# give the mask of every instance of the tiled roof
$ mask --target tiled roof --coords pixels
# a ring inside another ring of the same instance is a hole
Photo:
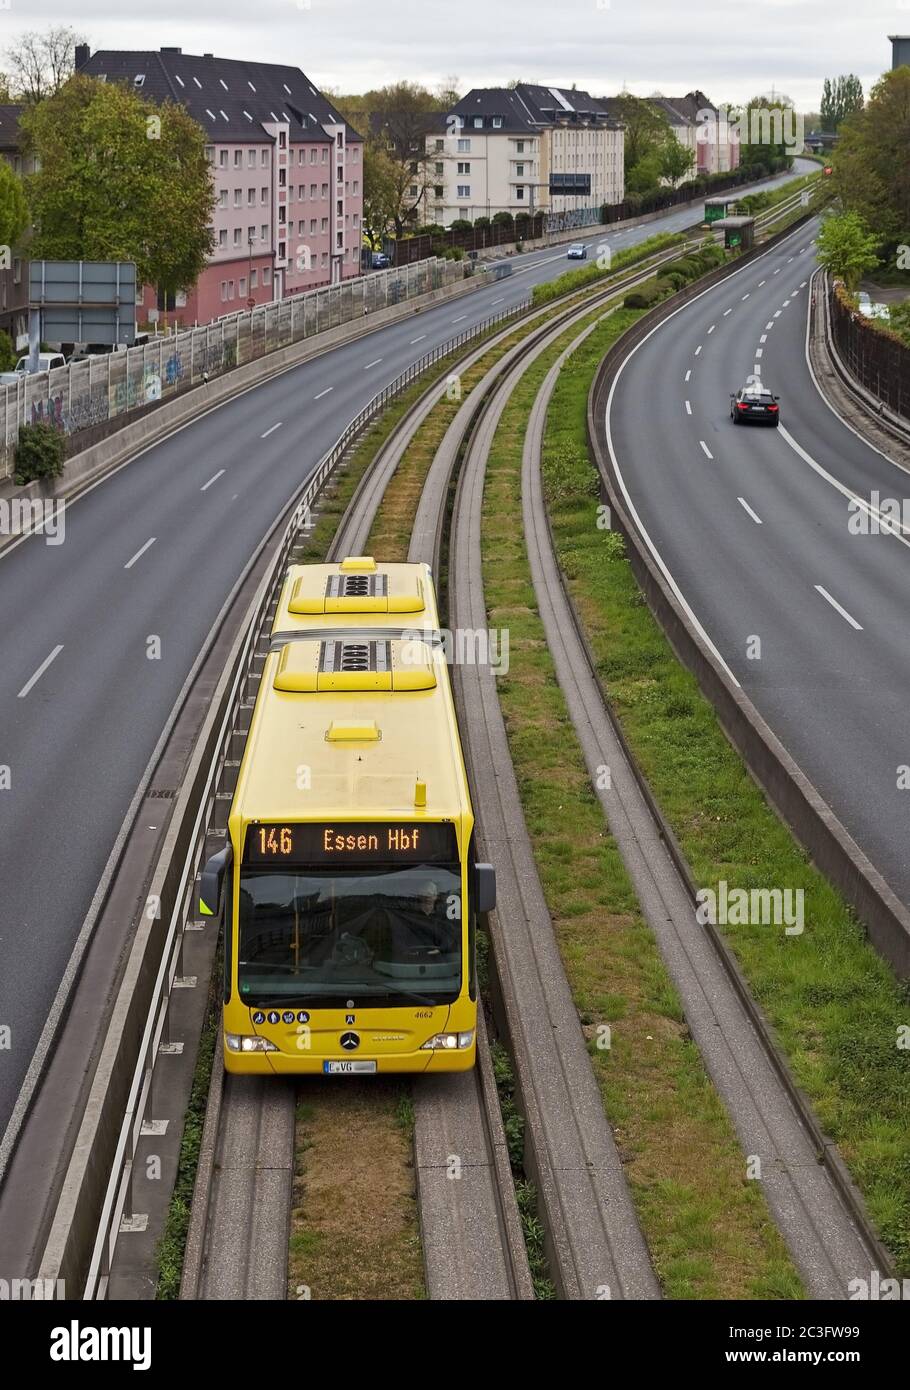
[[[595,119],[600,125],[608,125],[615,117],[603,102],[583,91],[518,82],[515,88],[495,88],[473,89],[453,109],[453,113],[462,117],[467,125],[475,116],[484,118],[484,129],[494,128],[509,132],[535,132],[546,126]],[[503,121],[501,126],[493,127],[494,116]]]
[[[143,95],[159,102],[169,98],[184,105],[213,140],[262,142],[266,137],[261,128],[262,122],[290,121],[290,139],[328,139],[322,125],[344,120],[299,68],[251,61],[224,59],[209,55],[188,55],[173,47],[149,51],[98,50],[79,69],[82,73],[112,81],[126,82]],[[361,136],[348,125],[347,138],[360,141]]]
[[[18,149],[20,141],[19,118],[24,108],[22,104],[0,105],[0,148],[9,149]]]

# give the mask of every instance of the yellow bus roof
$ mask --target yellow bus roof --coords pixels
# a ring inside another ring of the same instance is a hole
[[[466,838],[473,821],[444,648],[437,642],[406,637],[408,631],[437,629],[437,608],[431,575],[427,566],[398,564],[344,569],[338,565],[296,566],[289,570],[273,625],[272,649],[266,659],[232,805],[230,828],[236,849],[241,852],[244,827],[252,821],[381,820],[400,817],[455,820]],[[387,576],[383,585],[356,585],[360,595],[346,594],[364,601],[421,604],[407,610],[294,612],[294,605],[316,607],[324,598],[346,597],[328,580],[346,576]]]
[[[281,592],[273,626],[273,633],[325,628],[354,623],[363,628],[390,627],[413,629],[438,627],[438,614],[431,572],[426,564],[382,563],[369,556],[349,557],[337,564],[290,566]]]

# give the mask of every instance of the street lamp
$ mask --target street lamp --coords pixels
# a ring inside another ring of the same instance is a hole
[[[248,297],[247,304],[251,311],[255,306],[255,298],[252,294],[252,269],[253,249],[254,239],[252,235],[248,235],[248,248],[249,256],[248,279]]]

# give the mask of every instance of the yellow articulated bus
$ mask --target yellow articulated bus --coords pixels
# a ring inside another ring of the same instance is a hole
[[[334,565],[291,566],[282,590],[231,809],[226,847],[207,862],[200,882],[200,912],[218,918],[225,912],[224,1061],[227,1071],[247,1074],[429,1072],[468,1070],[475,1063],[477,1003],[475,928],[477,916],[496,905],[493,866],[475,862],[471,803],[430,570],[425,565],[376,563],[371,557],[353,557]]]

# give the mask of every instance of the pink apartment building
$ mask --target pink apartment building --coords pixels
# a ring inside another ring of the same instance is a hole
[[[79,71],[104,80],[124,82],[156,101],[179,100],[207,132],[207,152],[217,199],[213,219],[214,248],[209,264],[193,288],[178,299],[174,317],[184,325],[201,324],[248,306],[250,300],[259,304],[360,275],[363,191],[363,142],[299,68],[184,54],[178,47],[152,51],[98,51],[92,56],[85,45],[75,51]],[[159,305],[155,287],[145,287],[142,300],[146,311]]]

